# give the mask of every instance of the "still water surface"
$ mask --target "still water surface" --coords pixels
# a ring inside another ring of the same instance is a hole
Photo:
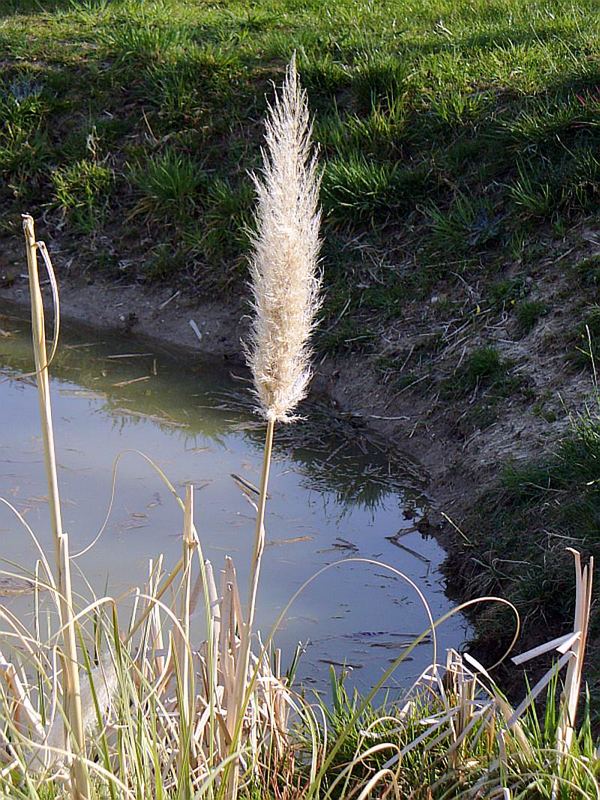
[[[232,475],[237,475],[255,485],[259,483],[263,427],[251,411],[250,389],[246,381],[233,378],[225,366],[189,356],[179,358],[154,342],[105,335],[66,326],[57,358],[52,367],[52,398],[65,530],[70,534],[72,552],[82,549],[102,526],[110,495],[114,460],[124,450],[140,450],[158,463],[181,492],[188,481],[196,487],[195,523],[206,555],[218,570],[226,553],[234,558],[244,598],[253,534],[253,510]],[[352,556],[378,559],[406,573],[424,592],[436,618],[451,608],[439,569],[444,553],[434,539],[424,537],[412,527],[421,512],[417,493],[408,489],[410,478],[396,465],[390,464],[377,440],[370,440],[350,421],[308,404],[302,411],[311,421],[277,429],[266,526],[267,536],[257,621],[265,634],[296,589],[322,566]],[[328,570],[309,587],[290,610],[275,640],[289,658],[299,640],[307,645],[298,674],[319,689],[325,684],[330,663],[350,666],[349,682],[363,689],[369,687],[415,635],[427,627],[427,617],[413,589],[384,569],[354,563]],[[171,495],[141,456],[127,452],[119,463],[115,503],[106,530],[94,549],[76,561],[96,591],[118,593],[145,581],[148,559],[164,552],[166,565],[177,563],[181,550],[181,516]],[[25,374],[32,369],[28,322],[15,315],[0,315],[0,493],[22,512],[49,552],[51,545],[35,384]],[[1,558],[31,570],[36,555],[11,513],[0,507]],[[431,643],[422,643],[387,683],[391,687],[405,684],[431,661]],[[439,630],[441,648],[459,645],[465,637],[465,621],[456,616]],[[27,615],[31,598],[5,598]]]

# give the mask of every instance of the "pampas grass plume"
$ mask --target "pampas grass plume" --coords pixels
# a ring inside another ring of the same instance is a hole
[[[305,92],[300,87],[294,57],[289,65],[281,92],[270,109],[266,123],[264,163],[261,175],[254,177],[257,192],[256,227],[250,266],[251,270],[254,316],[247,354],[261,413],[270,422],[290,422],[298,402],[305,396],[312,372],[310,362],[311,353],[309,341],[319,307],[320,277],[318,266],[320,212],[318,208],[319,177],[316,158],[311,146],[311,126]]]

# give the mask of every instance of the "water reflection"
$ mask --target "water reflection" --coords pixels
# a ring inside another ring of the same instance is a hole
[[[259,483],[263,426],[252,413],[250,392],[243,374],[233,379],[227,366],[187,356],[181,359],[154,343],[101,336],[75,328],[66,331],[52,369],[53,404],[65,523],[75,549],[85,546],[101,525],[110,492],[114,457],[125,449],[143,451],[163,468],[178,489],[191,480],[197,488],[196,523],[206,553],[218,569],[226,552],[234,557],[242,585],[246,579],[253,531],[253,511],[240,487],[240,482]],[[267,630],[294,591],[316,570],[349,555],[380,559],[408,573],[427,594],[436,617],[449,608],[438,566],[444,555],[435,541],[423,538],[412,526],[419,504],[413,473],[387,458],[384,445],[367,438],[359,420],[331,414],[322,404],[302,408],[307,421],[277,429],[267,528],[267,546],[258,619],[261,629]],[[298,640],[310,642],[299,671],[306,680],[322,682],[329,663],[349,663],[358,686],[368,686],[427,622],[414,593],[395,576],[380,568],[351,563],[329,570],[303,594],[288,615],[276,641],[290,654]],[[79,563],[102,592],[107,579],[114,592],[144,580],[148,558],[163,552],[168,563],[179,558],[181,520],[170,496],[145,462],[130,453],[120,462],[114,509],[102,539]],[[14,501],[46,545],[50,545],[35,390],[32,378],[23,377],[31,368],[28,326],[21,318],[0,316],[0,494]],[[0,512],[4,558],[30,565],[33,553],[6,513]],[[395,678],[404,682],[419,671],[430,658],[431,646],[424,642]],[[463,638],[463,621],[458,619],[443,629],[442,644],[457,645]],[[400,548],[385,538],[399,533]]]

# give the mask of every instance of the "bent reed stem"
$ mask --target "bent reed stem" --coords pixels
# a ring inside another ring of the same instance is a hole
[[[75,754],[71,767],[73,793],[75,800],[87,800],[90,796],[89,777],[84,763],[85,745],[80,682],[76,642],[68,541],[68,536],[63,532],[52,420],[45,332],[44,308],[39,280],[34,221],[30,215],[23,215],[23,226],[26,248],[31,301],[32,335],[44,453],[44,460],[48,489],[50,520],[54,543],[58,593],[58,606],[60,623],[63,628],[64,663],[63,678],[63,694],[66,711],[65,728],[65,740],[71,744]]]
[[[56,563],[57,583],[62,595],[62,564],[60,556],[60,541],[62,534],[62,520],[57,475],[51,405],[49,397],[49,383],[43,302],[40,288],[37,257],[37,245],[33,218],[28,215],[23,215],[23,228],[25,237],[31,305],[32,334],[36,379],[44,453],[44,461],[49,493],[48,498],[50,514],[50,521],[53,537]]]

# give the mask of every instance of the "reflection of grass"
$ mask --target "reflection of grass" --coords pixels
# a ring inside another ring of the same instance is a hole
[[[228,429],[237,427],[253,448],[263,446],[253,413],[253,401],[246,390],[230,382],[229,372],[218,363],[189,375],[189,368],[174,351],[157,355],[158,375],[151,374],[155,355],[133,359],[107,359],[108,356],[130,351],[131,347],[116,338],[108,343],[106,333],[96,347],[80,349],[76,345],[90,342],[90,333],[77,334],[76,328],[71,325],[63,335],[63,345],[53,364],[55,378],[73,383],[99,393],[101,400],[100,409],[115,421],[115,425],[138,425],[150,421],[173,435],[191,437],[198,433],[219,443]],[[409,486],[418,492],[418,485],[410,465],[395,464],[391,477],[385,445],[360,424],[311,401],[304,411],[305,420],[299,425],[281,427],[274,451],[298,463],[311,486],[332,494],[341,506],[360,506],[376,511],[387,494],[404,492]],[[31,370],[30,349],[27,339],[28,322],[18,323],[20,333],[2,340],[2,362],[15,376]],[[114,384],[149,375],[150,381],[118,387]],[[212,415],[204,408],[195,411],[199,404],[215,408]],[[202,376],[208,373],[213,377],[209,382]],[[9,319],[2,327],[12,328]],[[200,401],[198,393],[205,393]]]
[[[288,428],[280,432],[278,447],[303,466],[311,486],[326,492],[332,492],[340,506],[362,507],[374,512],[390,494],[402,494],[407,491],[418,495],[422,479],[417,474],[415,466],[408,459],[403,463],[395,454],[392,466],[389,460],[391,456],[385,442],[366,428],[359,418],[354,419],[333,413],[330,409],[308,402],[304,411],[306,418],[295,430]]]

